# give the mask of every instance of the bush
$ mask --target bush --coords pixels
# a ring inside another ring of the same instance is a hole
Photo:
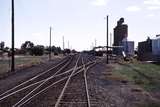
[[[44,53],[44,46],[40,45],[36,45],[38,46],[34,46],[32,49],[31,54],[37,56],[42,56]]]

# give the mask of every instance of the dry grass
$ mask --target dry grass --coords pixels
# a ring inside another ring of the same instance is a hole
[[[158,65],[146,63],[134,62],[135,63],[130,63],[126,64],[128,63],[116,64],[114,66],[114,70],[113,70],[115,74],[122,76],[126,78],[130,81],[136,84],[141,86],[148,91],[159,91],[160,87],[160,66]]]
[[[18,69],[22,68],[27,67],[38,64],[47,60],[48,60],[48,56],[19,56],[15,58],[15,65],[16,69]],[[6,58],[2,59],[0,61],[0,75],[5,73],[9,71],[10,69],[11,62],[10,59]]]
[[[103,73],[106,79],[109,80],[114,81],[121,82],[125,81],[126,83],[128,81],[126,77],[123,75],[121,75],[116,72],[115,73],[112,69],[115,67],[113,65],[109,65],[110,69],[110,70]],[[107,67],[108,69],[108,66]]]

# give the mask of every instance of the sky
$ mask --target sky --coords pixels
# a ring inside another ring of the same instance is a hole
[[[69,42],[69,48],[79,50],[84,50],[91,49],[93,43],[95,45],[95,38],[97,42],[96,45],[99,46],[104,46],[106,43],[106,15],[109,15],[109,33],[113,34],[113,28],[117,25],[117,21],[123,16],[127,25],[128,23],[128,39],[134,41],[136,46],[138,42],[146,40],[148,36],[152,38],[159,34],[160,34],[160,28],[159,30],[160,20],[160,0],[15,0],[15,47],[20,49],[21,44],[28,40],[33,42],[36,45],[41,44],[39,45],[49,46],[49,31],[50,25],[52,28],[52,45],[63,47],[62,37],[64,36],[65,42],[65,48],[68,48],[68,40]],[[11,47],[11,0],[0,0],[0,41],[4,41],[7,46]]]

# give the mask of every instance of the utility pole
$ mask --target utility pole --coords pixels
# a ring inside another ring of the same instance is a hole
[[[65,47],[64,39],[64,35],[63,37],[63,51]]]
[[[106,23],[107,21],[106,26],[106,32],[107,30],[106,34],[107,38],[106,40],[107,44],[106,43],[107,46],[106,58],[107,57],[106,61],[107,59],[106,63],[108,64],[109,63],[108,59],[109,61],[108,52],[108,16],[107,14],[107,18],[106,21],[107,19]]]
[[[110,33],[110,47],[112,47],[112,33]]]
[[[15,70],[15,61],[14,54],[15,56],[14,45],[14,0],[12,0],[12,16],[10,17],[12,17],[11,21],[12,25],[12,50],[11,48],[12,53],[12,57],[11,68],[11,72],[14,72]]]
[[[92,42],[92,50],[94,47],[94,42]]]
[[[110,33],[110,49],[111,55],[112,53],[113,54],[112,41],[112,33]],[[112,55],[110,57],[111,61],[112,59]]]
[[[69,44],[69,40],[68,43],[68,49],[70,49]]]
[[[52,27],[50,27],[50,38],[49,51],[49,60],[51,60],[52,49],[51,44],[51,39],[52,31]]]
[[[95,38],[95,48],[97,44],[97,40]]]

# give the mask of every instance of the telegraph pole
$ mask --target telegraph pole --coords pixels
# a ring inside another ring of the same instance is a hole
[[[97,40],[95,38],[95,48],[97,45]]]
[[[69,44],[69,40],[68,43],[68,49],[70,49]]]
[[[52,27],[50,27],[50,38],[49,51],[49,60],[51,60],[52,49],[51,44],[51,39],[52,31]]]
[[[63,51],[65,47],[64,40],[64,35],[63,37]]]
[[[92,42],[92,50],[94,47],[94,42]]]
[[[106,40],[107,44],[105,45],[107,45],[107,49],[106,56],[107,57],[106,61],[107,65],[109,63],[108,59],[109,61],[108,52],[108,30],[109,32],[108,27],[108,18],[109,16],[107,14],[107,20],[106,18],[107,22],[106,20],[107,24],[106,22],[106,30],[107,28],[106,32],[107,30],[106,34],[107,38]]]
[[[110,47],[111,55],[112,53],[113,54],[112,41],[112,33],[110,33],[110,45],[111,49]],[[112,61],[112,55],[110,57]]]
[[[112,47],[112,33],[110,33],[110,47]]]
[[[14,54],[15,56],[14,45],[14,0],[12,0],[12,4],[11,2],[12,6],[11,9],[12,7],[12,16],[10,17],[12,17],[11,21],[12,25],[12,50],[11,48],[12,53],[11,51],[12,55],[11,68],[11,72],[14,72],[15,70],[15,61]]]

